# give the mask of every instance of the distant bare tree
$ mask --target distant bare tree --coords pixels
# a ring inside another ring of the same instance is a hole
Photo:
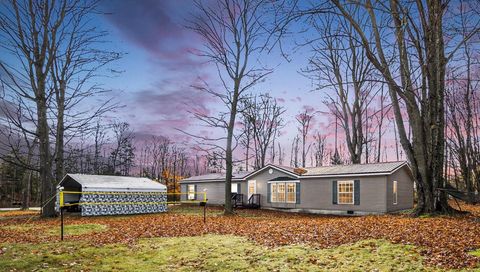
[[[373,76],[374,67],[366,57],[366,52],[358,41],[358,37],[351,26],[346,22],[333,15],[326,15],[311,23],[323,38],[311,43],[315,55],[309,59],[309,66],[303,70],[307,76],[320,82],[316,90],[333,90],[335,95],[327,94],[325,104],[329,106],[332,113],[337,116],[345,133],[346,145],[350,153],[350,159],[352,163],[357,164],[361,162],[365,138],[363,129],[368,118],[365,114],[368,107],[370,94],[372,87],[371,81]]]
[[[203,41],[203,48],[197,53],[216,66],[219,78],[224,89],[220,91],[212,89],[206,82],[200,86],[194,86],[199,90],[209,93],[220,100],[227,107],[228,111],[217,116],[208,116],[199,112],[194,113],[196,117],[212,127],[220,128],[226,130],[226,136],[215,141],[225,140],[226,144],[224,148],[217,144],[215,148],[220,148],[225,155],[226,174],[225,191],[225,214],[233,214],[231,199],[231,184],[233,169],[233,151],[236,146],[234,134],[237,117],[238,106],[245,92],[253,86],[260,82],[273,71],[264,68],[254,61],[265,47],[267,41],[266,37],[267,31],[263,22],[266,18],[263,8],[267,1],[261,0],[218,0],[214,1],[195,1],[196,13],[193,14],[188,27],[200,36]],[[204,138],[203,140],[210,140],[211,145],[212,139]]]
[[[308,151],[307,144],[307,139],[310,128],[310,123],[313,118],[314,115],[309,113],[308,109],[305,109],[305,110],[296,116],[296,119],[299,124],[298,130],[300,134],[302,142],[302,167],[306,167],[306,160]]]
[[[299,151],[299,144],[300,138],[297,136],[295,136],[292,141],[291,147],[290,158],[290,166],[293,167],[298,167],[299,165],[298,155]]]
[[[265,166],[268,150],[273,146],[275,137],[277,136],[277,133],[284,124],[282,117],[282,114],[286,111],[283,107],[279,105],[276,99],[267,94],[263,94],[258,96],[253,96],[248,99],[244,100],[243,105],[242,113],[245,117],[244,119],[250,124],[246,126],[251,126],[253,139],[253,151],[255,155],[255,169],[259,169]]]
[[[135,155],[134,154],[134,149],[133,142],[134,136],[129,124],[125,122],[116,122],[112,124],[114,136],[114,145],[110,154],[111,162],[111,174],[115,174],[128,175],[133,165]]]
[[[314,151],[314,159],[315,165],[316,167],[323,166],[323,164],[326,154],[326,136],[321,134],[318,131],[314,136],[315,141],[313,145]]]

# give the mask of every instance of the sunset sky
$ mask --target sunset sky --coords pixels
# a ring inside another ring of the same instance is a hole
[[[184,130],[194,134],[209,135],[216,133],[210,129],[202,126],[188,111],[194,106],[212,113],[223,110],[223,105],[208,95],[191,87],[200,78],[213,85],[218,83],[217,75],[213,67],[191,52],[201,47],[202,43],[198,36],[185,27],[190,14],[194,12],[191,1],[131,1],[104,1],[101,6],[105,13],[96,18],[99,27],[110,32],[109,45],[113,50],[127,53],[122,59],[114,64],[111,68],[122,72],[113,77],[101,78],[105,88],[113,90],[114,99],[126,106],[113,115],[130,123],[139,138],[150,135],[163,135],[192,142],[187,136],[178,130]],[[319,131],[323,134],[332,135],[334,130],[333,118],[325,113],[327,107],[322,103],[325,91],[313,91],[314,83],[299,73],[300,69],[306,67],[308,58],[311,54],[310,48],[306,47],[297,48],[295,44],[302,41],[302,35],[288,41],[290,50],[289,62],[277,50],[261,56],[260,62],[275,70],[265,82],[251,89],[255,93],[267,92],[278,100],[287,110],[284,116],[286,123],[280,139],[288,155],[292,139],[297,134],[295,115],[306,108],[317,111],[312,126],[312,132]],[[329,144],[333,145],[333,139],[329,139]]]

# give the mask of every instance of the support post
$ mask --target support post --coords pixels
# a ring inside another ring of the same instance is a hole
[[[206,222],[206,211],[207,203],[205,200],[204,205],[204,225]]]
[[[64,224],[63,207],[60,207],[61,223],[61,241],[65,240],[64,239]]]

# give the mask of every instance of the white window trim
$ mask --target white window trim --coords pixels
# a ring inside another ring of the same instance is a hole
[[[190,184],[188,185],[187,186],[187,199],[190,200],[195,200],[195,186],[194,184]],[[193,192],[191,192],[190,188],[192,188],[193,186]]]
[[[286,180],[282,181],[269,181],[266,183],[300,183],[300,181],[298,180]]]
[[[393,205],[397,205],[398,203],[398,182],[399,181],[395,180],[394,179],[392,187],[393,193]]]
[[[275,184],[278,186],[278,184],[284,184],[285,188],[284,190],[285,197],[285,201],[278,201],[278,188],[277,186],[276,199],[275,202],[272,197],[273,195],[273,190],[271,190],[270,195],[270,202],[273,203],[274,203],[295,204],[297,201],[296,197],[297,193],[296,189],[297,191],[296,183],[297,183],[301,182],[297,180],[298,181],[273,181],[267,182],[271,184]],[[292,201],[288,201],[288,186],[286,186],[290,183],[295,184],[294,188],[294,200]]]
[[[355,189],[354,180],[348,180],[346,181],[338,181],[337,184],[337,204],[344,205],[353,205],[355,202]],[[353,191],[352,192],[352,202],[347,203],[341,202],[340,201],[340,184],[352,184]]]

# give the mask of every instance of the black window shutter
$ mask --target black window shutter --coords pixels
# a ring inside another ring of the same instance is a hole
[[[354,180],[354,205],[360,205],[360,180]]]
[[[338,197],[337,188],[337,181],[335,180],[333,181],[332,182],[332,203],[334,204],[338,204],[337,195]]]
[[[268,183],[267,186],[267,203],[271,203],[271,183]]]
[[[297,182],[296,185],[296,204],[300,204],[301,203],[300,200],[300,182]]]
[[[237,184],[237,193],[240,194],[241,194],[241,184],[239,181]]]

